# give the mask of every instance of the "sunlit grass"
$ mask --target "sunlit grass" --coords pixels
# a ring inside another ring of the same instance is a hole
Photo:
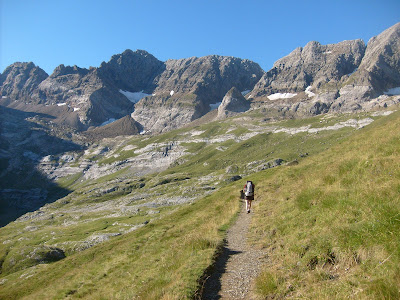
[[[256,282],[255,290],[264,297],[284,297],[320,299],[364,298],[395,299],[399,297],[399,281],[400,239],[398,234],[400,227],[400,193],[399,189],[400,167],[399,112],[378,121],[347,140],[318,155],[310,157],[297,166],[283,168],[267,180],[261,179],[257,186],[264,191],[258,196],[263,199],[255,216],[252,234],[252,241],[260,247],[266,247],[271,252],[271,261]]]
[[[215,144],[182,142],[188,153],[179,164],[174,164],[164,172],[137,177],[127,168],[94,180],[83,181],[80,173],[60,180],[59,185],[73,190],[70,195],[46,207],[54,210],[75,208],[83,209],[92,205],[112,205],[126,200],[125,207],[149,201],[154,195],[195,197],[195,203],[159,208],[156,217],[150,219],[145,208],[130,215],[110,216],[108,211],[85,213],[58,213],[45,219],[28,222],[15,222],[1,229],[0,264],[3,268],[0,277],[0,298],[13,299],[49,299],[72,298],[103,299],[190,299],[195,295],[205,270],[212,264],[214,256],[239,208],[238,193],[245,179],[229,186],[224,179],[234,174],[246,175],[250,173],[256,184],[259,203],[251,236],[252,243],[269,251],[271,260],[255,283],[254,289],[262,297],[297,297],[329,299],[353,296],[395,298],[399,271],[393,266],[399,255],[399,241],[395,233],[400,229],[398,196],[400,192],[399,137],[396,133],[397,118],[395,114],[359,131],[349,128],[312,134],[264,133],[242,142],[231,140]],[[23,248],[43,244],[62,245],[68,257],[58,262],[33,266],[28,262],[14,268],[9,263]],[[122,146],[119,153],[123,159],[133,156],[135,151],[122,151],[126,145],[134,145],[139,149],[153,143],[161,144],[173,141],[188,133],[188,128],[152,137],[135,137]],[[147,224],[133,232],[121,235],[81,252],[77,252],[73,243],[85,240],[93,234],[123,232],[124,226],[142,225]],[[204,131],[200,138],[212,138],[228,132],[238,136],[248,130],[228,121],[203,125],[190,129]],[[277,158],[300,163],[296,166],[284,166],[256,173],[248,167],[248,163],[260,160],[272,160]],[[295,127],[309,125],[319,127],[323,116],[313,118],[283,122],[278,126]],[[201,177],[211,175],[215,181],[205,183],[210,189],[201,189]],[[350,116],[333,116],[325,124],[333,124]],[[144,199],[134,200],[136,193],[151,193]],[[115,186],[116,190],[102,194],[101,189]],[[226,171],[230,166],[235,166],[233,174]],[[28,226],[38,226],[30,232]]]
[[[129,298],[140,297],[144,299],[190,299],[199,287],[199,279],[205,270],[212,262],[216,249],[220,246],[227,226],[237,213],[239,206],[238,196],[230,191],[237,191],[238,187],[224,189],[192,204],[184,206],[175,212],[136,231],[111,240],[55,263],[16,272],[6,276],[7,280],[0,288],[0,298],[13,299],[17,298],[38,299],[51,299],[72,296],[77,298],[100,299]],[[33,274],[27,281],[18,279],[28,273]],[[18,280],[18,289],[14,288],[12,282]]]

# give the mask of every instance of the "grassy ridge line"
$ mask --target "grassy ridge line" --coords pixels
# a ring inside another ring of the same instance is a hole
[[[11,274],[5,277],[7,281],[0,285],[0,299],[60,299],[65,297],[95,299],[187,299],[192,298],[198,288],[199,280],[205,270],[211,263],[216,250],[223,240],[227,226],[235,216],[239,208],[237,189],[231,186],[223,189],[194,203],[180,208],[175,212],[136,231],[104,243],[55,263],[38,266]]]
[[[267,171],[268,179],[260,175],[255,179],[259,191],[260,205],[253,219],[251,238],[254,244],[270,250],[270,262],[255,282],[255,292],[262,298],[342,299],[346,298],[367,299],[400,299],[400,271],[400,194],[400,134],[398,129],[400,125],[400,111],[371,124],[327,151],[303,160],[298,166]]]

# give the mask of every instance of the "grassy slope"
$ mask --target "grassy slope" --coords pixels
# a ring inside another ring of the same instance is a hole
[[[260,203],[254,221],[251,237],[254,243],[269,250],[270,254],[270,262],[255,282],[255,289],[260,297],[289,297],[307,299],[339,299],[350,298],[399,299],[400,273],[400,134],[398,129],[400,125],[400,113],[396,112],[388,117],[379,120],[345,141],[318,155],[303,160],[298,166],[273,170],[258,174],[257,181]]]
[[[129,299],[139,296],[143,299],[179,299],[192,297],[197,289],[199,277],[211,262],[215,251],[223,239],[224,229],[238,210],[237,191],[244,183],[240,181],[232,186],[223,189],[190,205],[186,205],[158,220],[130,234],[126,234],[79,253],[74,254],[59,262],[40,265],[10,274],[0,279],[0,299],[5,298],[10,299],[17,298],[42,299],[72,297]],[[301,182],[313,168],[328,159],[323,156],[312,157],[341,141],[344,137],[352,134],[355,130],[347,128],[337,131],[325,131],[318,134],[264,134],[239,143],[228,141],[221,144],[205,146],[191,145],[186,162],[164,171],[160,176],[188,174],[192,177],[207,175],[213,172],[217,174],[225,174],[225,167],[238,163],[240,172],[245,171],[244,167],[250,160],[282,158],[288,161],[299,158],[299,154],[309,153],[311,157],[297,167],[285,167],[262,172],[255,176],[257,185],[268,192],[259,194],[265,199],[260,216],[269,214],[271,184],[279,197],[296,197],[294,189],[302,189]],[[279,224],[279,217],[283,212],[278,212],[275,219],[262,218],[254,233],[254,240],[263,247],[270,247],[270,243],[275,243],[270,236],[273,231],[277,237],[281,227],[267,223],[273,220]],[[116,220],[103,219],[70,229],[62,234],[73,240],[81,239],[108,226]],[[133,139],[132,143],[141,148],[151,142],[161,143],[172,140],[183,131],[179,130],[142,141]],[[217,133],[223,133],[228,129],[229,125],[216,123],[200,126],[196,129],[205,130],[204,137],[213,137]],[[283,122],[283,126],[321,125],[319,116],[308,120]],[[1,229],[2,235],[8,239],[19,235],[12,233],[23,229],[16,223]],[[281,283],[281,279],[276,272],[263,274],[273,283]],[[338,179],[328,177],[324,180],[328,182],[333,192],[337,189]],[[287,186],[280,180],[287,180],[285,176],[289,177],[293,185],[287,187],[288,191],[281,195],[282,186]],[[30,241],[20,240],[12,243],[16,251]],[[311,205],[300,197],[295,203],[306,208]],[[8,249],[10,244],[2,244],[0,248],[0,259]],[[272,294],[287,293],[279,291],[289,280],[276,287]],[[265,279],[261,278],[257,286],[262,293]],[[57,232],[61,227],[48,228],[44,230]],[[217,145],[225,147],[225,151],[216,150]],[[247,131],[239,127],[239,134]],[[125,218],[117,221],[132,222]],[[115,173],[106,177],[115,178]],[[52,227],[53,221],[47,221]],[[333,154],[326,154],[328,158]],[[138,216],[138,220],[144,217]],[[301,217],[298,222],[302,223]]]
[[[124,236],[94,247],[53,264],[39,265],[30,269],[13,273],[7,277],[7,282],[0,288],[0,299],[15,299],[19,298],[34,299],[56,299],[71,296],[78,298],[99,299],[132,299],[136,297],[143,299],[172,299],[191,298],[198,287],[198,281],[204,271],[211,263],[215,250],[221,242],[225,229],[238,210],[239,202],[231,190],[223,189],[216,193],[192,204],[182,207],[165,218],[152,222],[147,226]]]

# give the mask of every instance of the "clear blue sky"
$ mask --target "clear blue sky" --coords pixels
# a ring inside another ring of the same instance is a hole
[[[112,55],[122,52],[126,49],[142,49],[148,51],[160,60],[175,59],[213,54],[233,56],[252,60],[258,63],[267,72],[276,60],[288,54],[294,49],[312,40],[325,44],[360,38],[367,42],[372,37],[400,21],[400,0],[332,0],[328,1],[320,0],[228,0],[136,0],[0,0],[0,72],[15,61],[32,61],[50,74],[58,64],[98,67],[102,61],[109,61]]]

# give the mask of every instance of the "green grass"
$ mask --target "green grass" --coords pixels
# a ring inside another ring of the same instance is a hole
[[[184,142],[179,144],[187,149],[186,151],[190,153],[196,153],[202,150],[206,145],[206,143],[204,142],[197,143],[195,142],[189,142],[191,143]]]
[[[128,158],[132,158],[138,155],[139,154],[133,153],[135,152],[131,150],[129,151],[120,151],[117,155],[102,159],[99,162],[100,167],[101,165],[110,164],[118,161],[122,161],[128,159]]]
[[[57,181],[57,185],[62,188],[70,188],[81,178],[82,174],[83,173],[79,172],[78,173],[64,177],[63,177]]]
[[[214,253],[221,243],[227,226],[238,210],[240,204],[235,194],[231,194],[232,189],[236,192],[237,188],[227,188],[192,204],[183,207],[162,219],[155,221],[136,231],[104,243],[51,264],[41,265],[26,270],[15,272],[5,277],[7,281],[1,285],[0,298],[15,299],[55,299],[71,296],[75,298],[102,299],[130,299],[137,297],[144,299],[191,299],[199,286],[199,279],[205,270],[212,262]],[[33,275],[27,280],[20,280],[26,276]],[[18,289],[14,287],[14,282],[18,282]]]
[[[135,176],[129,168],[94,180],[82,181],[81,173],[59,180],[59,185],[72,191],[68,196],[44,207],[46,218],[22,222],[14,222],[1,229],[0,258],[0,299],[49,299],[72,298],[103,299],[192,299],[199,289],[200,279],[211,263],[223,240],[225,232],[235,219],[239,206],[237,191],[242,187],[244,179],[228,186],[224,179],[235,174],[226,174],[226,167],[234,166],[237,174],[251,174],[257,186],[259,204],[254,217],[251,240],[255,247],[268,248],[270,260],[254,284],[254,291],[262,298],[296,297],[318,299],[347,298],[355,294],[363,298],[397,298],[400,279],[398,264],[400,253],[398,233],[400,226],[399,184],[400,174],[399,160],[400,138],[396,133],[399,123],[397,114],[382,118],[362,130],[346,128],[336,131],[323,131],[316,134],[300,133],[296,135],[265,133],[239,143],[233,140],[213,144],[187,142],[179,142],[189,153],[165,171],[140,177]],[[230,133],[239,136],[247,132],[246,128],[230,121],[216,122],[189,129],[182,129],[151,137],[132,137],[116,152],[119,156],[115,161],[132,157],[135,151],[121,151],[128,145],[134,145],[139,149],[151,144],[162,145],[181,139],[192,129],[204,131],[202,138],[213,138],[235,127]],[[61,212],[93,205],[111,204],[136,199],[126,206],[144,203],[159,195],[166,197],[184,196],[199,198],[193,204],[175,205],[159,208],[155,216],[148,215],[149,208],[142,208],[130,215],[110,216],[108,210],[88,213]],[[63,245],[67,258],[56,262],[37,265],[35,261],[22,261],[21,256],[32,247],[43,245]],[[274,124],[282,127],[327,126],[352,118],[364,118],[362,114],[356,116],[342,115],[282,121]],[[81,252],[73,247],[94,234],[121,232],[127,226],[139,225],[150,220],[147,225],[133,232],[114,237],[108,241]],[[248,167],[248,163],[256,161],[269,161],[277,158],[300,161],[296,166],[284,166],[256,173]],[[217,183],[201,181],[202,176],[214,177]],[[114,158],[106,159],[98,157],[100,163],[114,163]],[[104,194],[100,191],[115,186],[117,190]],[[139,193],[147,194],[146,198],[134,198]],[[29,226],[38,226],[35,230],[29,231]],[[219,190],[211,193],[216,186]],[[21,264],[13,264],[13,259]]]
[[[215,137],[213,136],[225,134],[228,129],[230,125],[229,123],[214,123],[216,122],[212,123],[201,126],[198,128],[195,127],[195,129],[204,130],[204,132],[203,133],[199,135],[199,137],[206,138]]]
[[[229,133],[233,134],[237,136],[241,136],[242,135],[251,132],[248,129],[242,126],[240,126],[235,129],[229,132]]]
[[[255,289],[261,297],[287,297],[313,299],[336,299],[351,298],[398,299],[400,295],[399,291],[400,239],[398,234],[400,227],[400,192],[399,188],[400,170],[400,136],[397,129],[400,124],[400,113],[395,113],[388,117],[381,119],[327,150],[304,160],[297,166],[282,168],[271,176],[267,180],[263,179],[256,185],[261,189],[259,210],[255,216],[251,237],[254,244],[270,250],[270,261],[255,283]]]
[[[289,161],[302,158],[300,156],[306,153],[313,155],[327,149],[345,137],[353,133],[355,129],[349,128],[345,128],[335,131],[323,131],[317,134],[300,133],[295,135],[290,135],[283,133],[270,133],[260,134],[254,137],[239,143],[229,140],[220,144],[203,145],[197,148],[195,145],[188,145],[191,154],[182,158],[185,162],[171,168],[161,174],[169,174],[177,172],[181,173],[185,173],[196,176],[206,175],[226,168],[232,165],[240,165],[240,171],[245,172],[246,165],[251,161],[266,160],[271,160],[279,158]],[[218,145],[227,149],[224,151],[217,150]]]

